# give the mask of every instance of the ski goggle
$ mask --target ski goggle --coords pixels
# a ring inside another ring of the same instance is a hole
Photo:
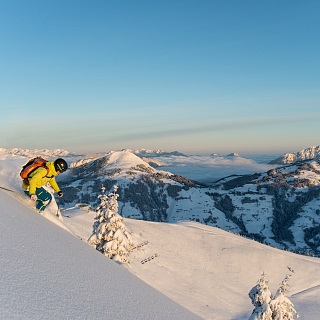
[[[56,167],[58,170],[58,171],[62,172],[66,171],[65,167],[63,165],[57,164]]]

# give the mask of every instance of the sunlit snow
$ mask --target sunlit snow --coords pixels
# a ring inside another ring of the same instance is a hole
[[[45,212],[43,216],[30,209],[32,202],[16,192],[21,192],[20,187],[19,169],[26,161],[26,157],[2,155],[0,162],[0,186],[15,192],[0,190],[1,237],[0,258],[1,279],[0,294],[0,311],[1,319],[182,319],[211,319],[240,320],[249,318],[254,307],[248,295],[264,271],[270,282],[270,290],[274,295],[285,275],[293,270],[288,296],[300,315],[300,319],[317,320],[320,303],[320,260],[279,250],[216,228],[189,221],[181,221],[175,224],[156,223],[130,219],[123,220],[138,247],[129,256],[130,264],[120,265],[105,257],[88,244],[87,240],[91,234],[95,216],[95,212],[84,206],[77,206],[64,210],[62,220],[54,216],[57,206],[55,202]]]

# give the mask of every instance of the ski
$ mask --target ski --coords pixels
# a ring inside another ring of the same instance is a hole
[[[28,204],[28,201],[26,195],[20,192],[4,187],[0,186],[0,189],[6,191],[10,192],[10,195],[16,199],[16,200],[25,205],[29,208],[35,212],[39,214],[44,215],[44,213],[43,212],[39,212],[34,206],[30,205],[30,200]],[[57,206],[57,211],[54,213],[51,214],[54,215],[60,219],[62,221],[63,219],[59,206],[58,202],[56,202]],[[16,196],[12,195],[14,194],[18,195]],[[53,193],[52,196],[53,198]]]

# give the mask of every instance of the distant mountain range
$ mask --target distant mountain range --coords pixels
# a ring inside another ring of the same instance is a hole
[[[269,163],[271,164],[291,164],[299,161],[310,160],[316,158],[320,156],[320,146],[312,146],[312,147],[305,149],[302,150],[298,152],[292,153],[287,153],[274,160]]]
[[[61,178],[60,185],[65,195],[59,202],[66,209],[82,202],[95,207],[99,202],[98,198],[102,185],[111,191],[116,183],[119,188],[119,211],[123,216],[151,221],[174,222],[184,220],[191,220],[210,225],[251,238],[278,248],[305,254],[320,256],[320,166],[318,161],[319,147],[312,147],[296,153],[284,155],[281,161],[295,161],[288,164],[282,164],[269,171],[246,175],[234,175],[224,178],[213,184],[205,185],[167,171],[160,170],[150,155],[160,153],[154,152],[134,152],[130,150],[113,151],[95,156],[72,157],[62,150],[56,150],[51,154],[46,150],[42,151],[48,155],[65,155],[74,161],[67,172]],[[17,150],[16,154],[23,154],[17,149],[2,149],[0,153]],[[22,151],[30,156],[30,152]],[[160,152],[168,155],[173,153]]]
[[[48,158],[59,157],[69,156],[72,154],[71,153],[65,150],[61,149],[56,149],[52,150],[48,149],[32,149],[12,148],[7,149],[5,148],[0,148],[0,154],[14,155],[19,156],[29,157],[31,158],[36,156],[40,156]]]
[[[129,149],[126,151],[130,151],[140,157],[147,157],[166,156],[186,156],[186,155],[177,151],[169,152],[164,151],[160,150],[149,150],[145,149],[135,150],[129,150]]]
[[[50,158],[56,157],[71,156],[81,156],[87,159],[92,159],[100,157],[107,153],[98,153],[82,155],[71,153],[69,151],[62,149],[34,149],[12,148],[0,148],[0,154],[15,155],[20,156],[31,157],[40,156]],[[147,158],[151,157],[166,156],[182,156],[186,157],[186,155],[180,152],[176,151],[169,152],[161,150],[154,150],[142,149],[138,150],[124,149],[120,151],[129,151],[138,156]]]
[[[12,148],[0,148],[0,154],[6,154],[23,156],[28,157],[41,156],[49,158],[57,157],[70,156],[76,156],[83,158],[80,160],[87,159],[94,159],[102,156],[107,153],[99,153],[93,154],[79,155],[75,154],[63,149],[34,149]],[[320,146],[313,146],[302,150],[298,152],[291,153],[287,153],[269,162],[271,164],[292,164],[299,161],[309,160],[314,159],[320,156]],[[186,157],[188,156],[178,151],[169,152],[161,150],[154,150],[142,149],[138,150],[124,149],[120,151],[128,151],[140,157],[150,158],[154,157],[167,156],[181,156]],[[238,153],[234,152],[225,156],[227,157],[241,157]],[[224,157],[221,153],[212,153],[211,156],[218,157]]]
[[[238,153],[234,152],[229,154],[228,153],[227,157],[240,157],[240,155]],[[211,156],[218,157],[223,157],[223,155],[219,153],[214,153],[212,154],[211,155]]]

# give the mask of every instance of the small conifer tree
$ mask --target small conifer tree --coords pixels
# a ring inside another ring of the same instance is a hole
[[[93,232],[88,241],[91,245],[95,245],[97,250],[101,252],[106,256],[115,261],[121,263],[128,263],[128,257],[134,246],[134,243],[129,232],[124,225],[124,219],[118,213],[118,204],[117,199],[119,195],[117,193],[118,186],[114,186],[114,192],[106,195],[104,186],[102,186],[102,192],[98,197],[100,200],[100,204],[97,208],[97,215],[96,220],[93,226]]]
[[[272,312],[272,319],[277,320],[293,320],[296,316],[296,318],[300,318],[297,312],[294,308],[294,304],[289,300],[286,294],[289,287],[288,282],[292,275],[288,274],[287,274],[283,281],[282,281],[278,290],[274,298],[270,303],[270,305]]]
[[[290,301],[286,295],[289,286],[288,282],[291,276],[287,274],[285,278],[281,283],[279,288],[275,296],[273,297],[268,287],[268,282],[265,278],[265,273],[263,273],[256,286],[255,286],[250,290],[249,295],[255,308],[250,316],[249,320],[292,320],[300,317],[294,307],[293,303]],[[287,268],[292,272],[295,272],[289,267]]]
[[[272,312],[270,308],[269,304],[272,298],[272,296],[268,286],[269,281],[266,279],[266,275],[263,271],[263,273],[255,286],[250,290],[249,295],[255,308],[254,309],[249,319],[250,320],[272,320]]]

